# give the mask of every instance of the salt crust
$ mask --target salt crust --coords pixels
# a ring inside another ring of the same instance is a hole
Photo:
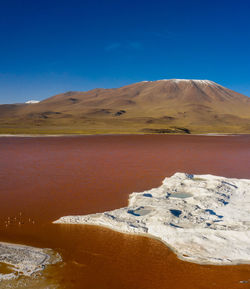
[[[27,246],[17,244],[13,244],[2,242],[0,242],[0,262],[5,264],[10,265],[9,269],[13,272],[6,274],[0,274],[0,280],[9,280],[17,278],[20,276],[30,276],[35,273],[44,269],[46,265],[53,264],[62,261],[62,260],[59,254],[50,249],[43,249]]]
[[[139,193],[132,193],[129,197],[129,203],[127,207],[107,212],[81,216],[68,216],[62,217],[53,223],[80,224],[87,224],[104,226],[125,233],[145,234],[161,240],[175,252],[180,259],[201,264],[208,264],[225,265],[245,263],[250,263],[250,180],[228,178],[209,175],[193,175],[182,173],[176,173],[171,177],[165,179],[160,187]]]

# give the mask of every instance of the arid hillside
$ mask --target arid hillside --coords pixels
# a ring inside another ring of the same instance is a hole
[[[214,82],[207,80],[186,80],[172,79],[170,80],[148,81],[141,82],[115,89],[96,89],[85,92],[72,91],[56,95],[37,103],[5,105],[0,105],[0,133],[109,133],[250,133],[250,98],[226,88]]]

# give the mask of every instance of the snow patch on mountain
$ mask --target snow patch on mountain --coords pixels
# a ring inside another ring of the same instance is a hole
[[[27,104],[33,104],[41,102],[37,100],[30,100],[25,102]]]
[[[209,80],[208,80],[188,79],[159,79],[161,80],[149,81],[141,81],[141,83],[146,82],[144,83],[151,82],[162,82],[177,83],[177,84],[181,83],[185,83],[190,84],[194,83],[198,85],[211,85],[216,86],[214,85],[218,86],[219,85],[214,82]]]

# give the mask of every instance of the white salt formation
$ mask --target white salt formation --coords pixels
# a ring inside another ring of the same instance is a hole
[[[132,193],[129,198],[129,203],[128,207],[123,208],[112,211],[82,216],[65,216],[54,222],[56,223],[79,224],[88,224],[104,226],[124,233],[148,234],[161,240],[174,250],[180,259],[193,262],[207,264],[229,264],[250,263],[250,180],[238,179],[232,179],[208,175],[192,175],[181,173],[177,173],[171,177],[164,180],[162,186],[140,193]]]
[[[0,272],[0,280],[7,280],[14,279],[20,276],[31,276],[32,274],[42,270],[47,266],[45,265],[54,264],[62,260],[59,254],[50,249],[43,249],[27,246],[15,244],[11,244],[2,242],[0,242],[0,262],[10,266],[8,268],[12,273],[2,274]]]

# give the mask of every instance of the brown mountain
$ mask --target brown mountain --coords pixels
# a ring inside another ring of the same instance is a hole
[[[54,96],[34,104],[0,105],[0,132],[5,133],[11,132],[28,133],[126,133],[155,132],[166,133],[170,132],[177,133],[250,133],[250,98],[226,88],[209,80],[186,80],[173,79],[169,80],[149,81],[141,82],[115,89],[96,89],[85,92],[68,92]]]

